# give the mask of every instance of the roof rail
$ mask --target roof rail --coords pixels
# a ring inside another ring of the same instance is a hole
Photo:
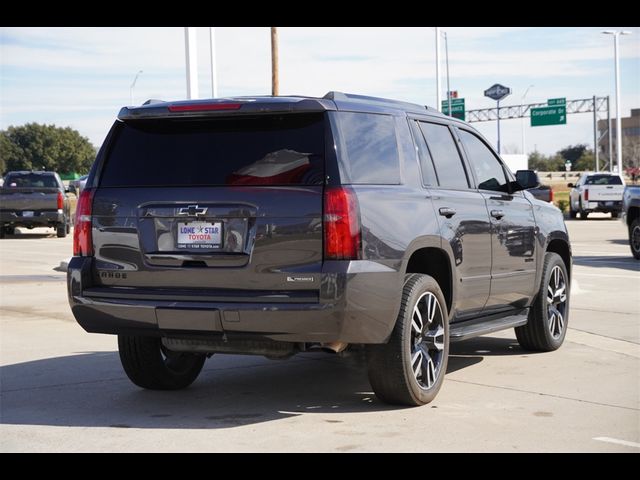
[[[149,99],[142,104],[143,105],[148,105],[160,103],[166,103],[162,100],[156,99]]]
[[[434,110],[429,107],[424,106],[408,102],[371,96],[348,94],[342,92],[330,91],[322,98],[331,100],[346,101],[369,103],[384,105],[391,107],[401,108],[407,110],[417,110],[424,111],[425,109]]]

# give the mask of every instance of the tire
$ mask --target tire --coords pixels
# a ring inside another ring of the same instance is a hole
[[[636,260],[640,260],[640,218],[635,218],[629,227],[629,242],[631,251],[633,256]]]
[[[580,200],[579,205],[580,220],[586,220],[588,216],[588,212],[584,211],[582,207],[582,200]]]
[[[577,212],[571,207],[571,203],[569,206],[569,216],[571,219],[575,219],[577,215]]]
[[[56,228],[56,233],[58,238],[62,238],[66,237],[68,232],[67,231],[66,223],[61,223],[63,224],[58,224]]]
[[[195,381],[203,366],[206,357],[202,355],[187,353],[172,352],[164,348],[159,337],[130,336],[118,335],[118,342],[119,353],[122,365],[129,379],[136,385],[145,389],[158,390],[176,390],[186,388]]]
[[[71,231],[71,220],[68,220],[66,224],[66,232],[68,235]]]
[[[558,349],[562,344],[566,335],[569,317],[569,295],[570,287],[566,267],[561,257],[557,253],[547,252],[545,257],[541,283],[536,299],[531,307],[526,325],[515,328],[516,337],[521,347],[527,350],[536,351],[552,351]],[[549,289],[553,290],[553,296],[549,301]]]
[[[617,219],[619,216],[619,212],[615,211],[617,212],[611,212],[611,215],[612,219]]]
[[[0,225],[0,239],[4,239],[6,235],[5,233],[6,231],[4,226],[2,225]]]
[[[400,405],[418,406],[431,402],[436,396],[442,385],[447,367],[449,348],[449,331],[448,312],[444,296],[437,282],[430,276],[419,274],[410,274],[405,277],[400,310],[388,343],[377,345],[366,345],[369,381],[377,397],[385,403]],[[414,313],[417,307],[420,315]],[[422,318],[428,321],[422,323]]]

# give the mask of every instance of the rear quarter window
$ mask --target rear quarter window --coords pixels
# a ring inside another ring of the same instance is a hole
[[[342,184],[400,184],[400,170],[399,157],[394,118],[389,115],[364,113],[339,112],[331,114],[334,136],[337,137],[338,160]]]

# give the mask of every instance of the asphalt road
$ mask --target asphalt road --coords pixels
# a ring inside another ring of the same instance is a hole
[[[70,256],[71,240],[33,231],[0,241],[0,451],[335,451],[505,452],[536,451],[640,452],[640,263],[631,258],[623,225],[605,215],[591,215],[588,221],[568,221],[575,262],[569,329],[564,347],[554,353],[532,354],[519,349],[512,330],[453,345],[446,381],[435,402],[420,408],[392,408],[376,400],[368,383],[363,356],[356,354],[343,358],[321,354],[303,354],[287,361],[273,361],[258,357],[217,355],[208,361],[193,387],[179,393],[142,391],[131,384],[121,370],[114,337],[86,334],[74,321],[67,304],[64,276],[59,264]]]

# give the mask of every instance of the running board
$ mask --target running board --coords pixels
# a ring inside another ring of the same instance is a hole
[[[529,309],[525,308],[512,315],[495,318],[495,316],[481,319],[476,319],[450,325],[450,342],[456,342],[510,328],[521,326],[527,324]]]

